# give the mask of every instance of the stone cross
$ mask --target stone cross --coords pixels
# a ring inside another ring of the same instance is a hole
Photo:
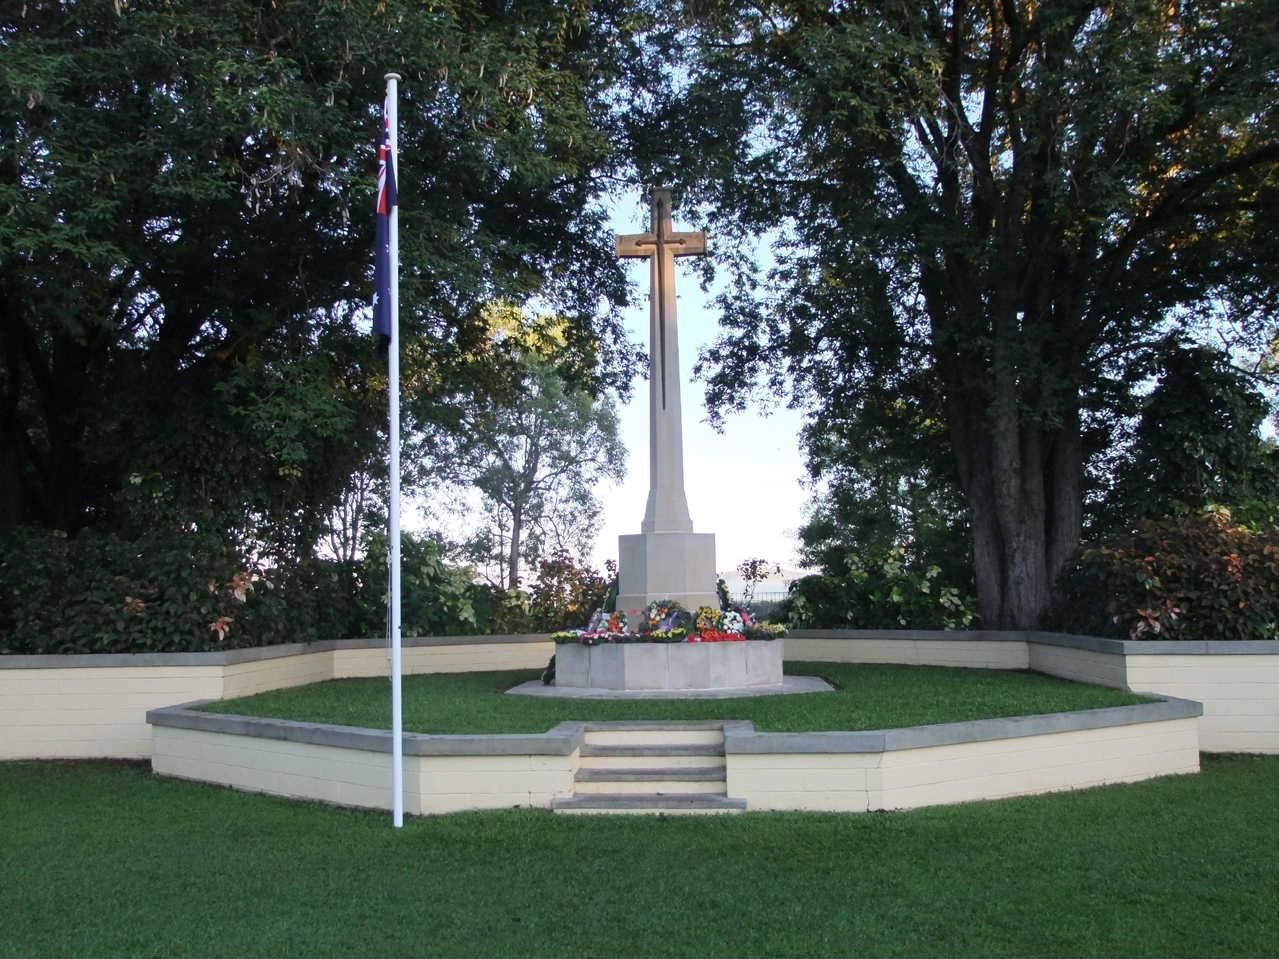
[[[665,189],[654,189],[651,194],[651,225],[648,233],[617,236],[617,254],[622,258],[649,258],[651,283],[650,312],[650,489],[642,528],[643,532],[693,532],[684,487],[679,360],[677,332],[675,284],[675,257],[706,254],[707,246],[705,232],[678,232],[673,229],[671,193]]]

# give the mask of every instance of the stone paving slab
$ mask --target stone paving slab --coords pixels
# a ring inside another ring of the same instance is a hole
[[[547,686],[536,680],[524,683],[507,690],[508,694],[548,698],[586,699],[647,700],[721,699],[822,692],[833,692],[835,688],[818,676],[785,676],[782,685],[708,689],[656,690],[629,690],[589,687]]]

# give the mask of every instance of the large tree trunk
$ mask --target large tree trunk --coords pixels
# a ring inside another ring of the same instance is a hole
[[[5,282],[0,292],[3,299],[4,358],[3,389],[0,393],[0,450],[5,464],[0,469],[0,530],[28,521],[75,534],[85,518],[87,480],[82,447],[85,431],[79,408],[89,387],[86,374],[91,349],[55,329],[48,337],[48,353],[23,310],[14,283]]]
[[[1018,433],[1017,442],[1006,438],[968,450],[969,468],[962,473],[971,518],[979,611],[984,626],[1000,629],[1029,629],[1037,627],[1050,601],[1053,582],[1079,545],[1081,525],[1081,445],[1076,416],[1074,424],[1049,432],[1008,423],[991,428],[996,433],[1000,428]],[[1015,449],[1015,468],[1007,465]]]
[[[1049,603],[1054,580],[1078,547],[1081,529],[1082,495],[1082,445],[1078,401],[1074,397],[1054,404],[1049,417],[1044,410],[1028,410],[1026,398],[1012,377],[1002,380],[996,376],[992,390],[1003,395],[994,401],[971,364],[953,355],[942,358],[938,369],[946,384],[946,410],[960,483],[969,507],[979,615],[984,626],[997,629],[1035,629]],[[1043,430],[1037,422],[1052,422],[1053,429]]]

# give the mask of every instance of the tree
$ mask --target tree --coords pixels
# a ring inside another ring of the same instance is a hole
[[[653,82],[630,129],[646,177],[671,179],[705,207],[734,280],[723,298],[724,339],[704,363],[712,400],[731,408],[766,371],[766,385],[824,413],[841,410],[857,421],[867,397],[894,393],[945,426],[953,474],[966,503],[982,622],[989,627],[1024,628],[1036,624],[1055,578],[1080,541],[1086,464],[1109,443],[1115,398],[1130,397],[1145,357],[1167,332],[1211,318],[1230,322],[1258,348],[1272,336],[1279,247],[1267,226],[1279,206],[1279,142],[1272,67],[1279,58],[1279,5],[1080,0],[889,3],[724,2],[688,4],[683,29],[653,40],[687,55],[665,86]],[[751,255],[761,236],[772,243],[775,261],[762,277]]]
[[[1227,507],[1237,519],[1274,528],[1279,518],[1279,451],[1273,441],[1261,438],[1260,430],[1272,407],[1244,373],[1233,367],[1219,351],[1174,341],[1158,354],[1157,382],[1146,400],[1134,431],[1131,449],[1100,506],[1097,527],[1115,533],[1131,531],[1139,521],[1200,514],[1210,507]]]
[[[971,594],[973,578],[966,505],[957,478],[944,422],[928,406],[932,401],[922,376],[908,381],[884,375],[854,396],[830,396],[832,401],[813,411],[801,437],[810,473],[819,483],[806,521],[799,531],[804,566],[816,567],[837,580],[847,578],[849,555],[876,564],[901,549],[909,566],[922,570],[935,565],[944,572],[946,581],[958,583]]]
[[[593,541],[600,508],[595,491],[605,479],[621,479],[625,466],[615,407],[610,397],[595,398],[572,374],[581,361],[569,347],[563,322],[557,316],[530,320],[508,304],[495,304],[485,313],[491,326],[492,349],[480,352],[486,366],[495,357],[505,357],[505,380],[464,391],[454,401],[457,426],[450,429],[453,445],[436,450],[435,461],[454,485],[475,488],[483,498],[481,526],[468,545],[471,559],[500,562],[500,586],[518,590],[522,563],[555,553],[581,554]]]
[[[743,583],[742,602],[747,606],[752,605],[757,587],[771,576],[781,574],[781,568],[779,564],[773,563],[764,558],[750,558],[742,562],[737,566],[736,570]]]
[[[404,73],[400,111],[401,295],[405,385],[426,392],[449,392],[477,335],[478,305],[495,295],[540,296],[563,318],[569,340],[621,340],[614,307],[625,295],[598,197],[616,161],[611,141],[612,91],[633,53],[627,27],[607,6],[542,0],[503,5],[461,0],[425,5],[405,0],[319,0],[315,2],[31,0],[0,13],[0,492],[0,531],[27,522],[70,531],[99,524],[130,530],[160,522],[225,531],[287,558],[307,554],[325,534],[325,516],[344,497],[352,475],[378,456],[386,379],[359,327],[370,293],[373,175],[385,69]],[[630,372],[601,365],[596,376],[624,385]]]

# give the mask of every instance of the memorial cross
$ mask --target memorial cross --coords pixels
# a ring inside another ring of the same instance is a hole
[[[642,532],[692,532],[684,489],[682,459],[682,433],[675,286],[675,257],[706,254],[706,234],[700,231],[678,232],[673,229],[671,193],[665,189],[653,189],[651,196],[651,225],[648,233],[617,236],[617,256],[625,258],[648,258],[650,262],[650,490]]]

